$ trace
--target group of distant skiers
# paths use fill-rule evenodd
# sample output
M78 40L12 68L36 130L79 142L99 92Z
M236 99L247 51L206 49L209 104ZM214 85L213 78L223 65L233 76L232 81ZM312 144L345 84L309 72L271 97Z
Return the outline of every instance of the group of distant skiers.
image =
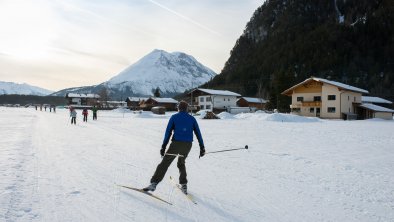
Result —
M72 124L76 125L76 121L77 113L75 107L71 106L69 108L70 111L71 123ZM82 110L83 120L85 122L87 122L88 118L88 110L89 109L85 108ZM97 110L98 110L96 106L95 106L91 108L93 115L93 120L97 120Z
M52 112L52 108L55 113L56 111L56 106L52 105L49 105L49 109L51 113ZM36 104L35 106L35 110L38 110L38 106ZM40 105L40 111L42 111L43 105ZM47 108L47 105L45 105L44 108L45 112Z

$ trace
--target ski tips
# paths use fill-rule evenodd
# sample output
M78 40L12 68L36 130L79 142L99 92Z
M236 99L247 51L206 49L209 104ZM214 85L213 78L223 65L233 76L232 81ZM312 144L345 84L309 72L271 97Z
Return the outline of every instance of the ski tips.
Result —
M245 145L245 149L248 149L248 145Z

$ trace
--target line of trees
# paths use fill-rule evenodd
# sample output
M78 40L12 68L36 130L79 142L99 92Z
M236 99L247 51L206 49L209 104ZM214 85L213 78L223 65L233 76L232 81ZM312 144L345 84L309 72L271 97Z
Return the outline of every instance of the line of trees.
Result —
M18 104L22 105L31 104L49 104L58 106L59 105L65 105L67 104L67 100L63 97L51 96L44 96L24 95L17 95L12 94L10 95L0 95L0 104Z

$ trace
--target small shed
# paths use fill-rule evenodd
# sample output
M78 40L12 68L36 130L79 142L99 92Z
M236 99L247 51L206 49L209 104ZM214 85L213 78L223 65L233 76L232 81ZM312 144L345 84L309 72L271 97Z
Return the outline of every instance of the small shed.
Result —
M246 97L242 97L237 100L237 106L240 107L255 107L257 109L261 110L265 109L265 104L266 106L267 101L261 98Z
M393 118L394 110L383 107L374 104L368 103L364 103L366 104L362 104L357 108L359 108L359 112L361 116L361 118L366 119L375 118L379 118L389 120L393 120Z

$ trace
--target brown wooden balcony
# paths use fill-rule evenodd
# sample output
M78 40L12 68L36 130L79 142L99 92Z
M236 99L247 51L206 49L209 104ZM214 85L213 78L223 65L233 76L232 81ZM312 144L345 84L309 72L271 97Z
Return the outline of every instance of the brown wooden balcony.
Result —
M321 107L322 103L321 101L303 101L302 104L302 106L307 107Z

